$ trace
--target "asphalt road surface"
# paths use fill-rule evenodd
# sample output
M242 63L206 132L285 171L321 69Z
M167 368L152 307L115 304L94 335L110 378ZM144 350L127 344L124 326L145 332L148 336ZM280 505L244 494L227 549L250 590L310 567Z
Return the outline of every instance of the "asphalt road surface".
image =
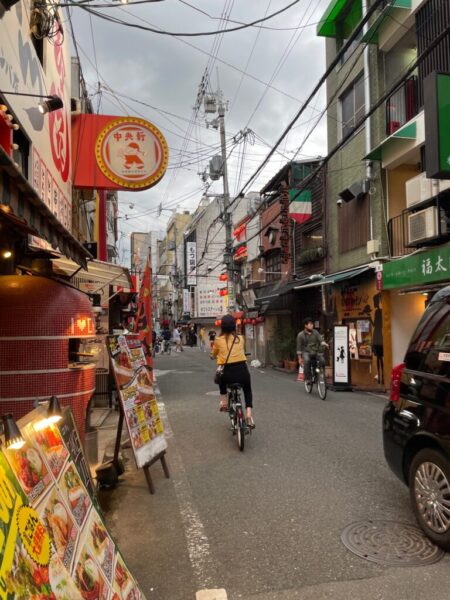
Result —
M228 427L228 415L219 413L217 387L213 384L214 363L197 349L186 348L184 352L155 358L155 367L165 415L169 447L167 455L172 477L166 480L158 463L151 467L157 494L149 496L143 473L130 464L119 487L107 495L107 518L130 567L148 599L163 600L291 600L416 600L445 600L450 590L449 556L432 566L396 567L378 565L350 553L339 539L344 528L355 521L380 519L415 524L406 489L389 470L383 456L381 430L382 397L367 394L329 392L326 402L320 400L315 389L309 396L294 376L267 369L251 369L254 394L255 431L241 454Z

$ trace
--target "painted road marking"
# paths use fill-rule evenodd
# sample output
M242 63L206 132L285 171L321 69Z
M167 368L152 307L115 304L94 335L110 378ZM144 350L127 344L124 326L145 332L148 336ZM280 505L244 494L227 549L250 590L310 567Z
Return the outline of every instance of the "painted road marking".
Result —
M204 527L194 503L192 491L181 456L176 445L172 443L170 450L171 473L187 543L188 554L198 587L214 591L211 586L215 584L214 579L218 569L211 555L209 541ZM174 436L158 386L155 387L158 403L161 407L161 416L163 420L166 437L170 438ZM213 600L216 596L199 596L203 600ZM219 595L216 600L226 600L227 596Z
M162 370L154 369L154 374L156 378L162 376L166 375L170 373L183 374L191 374L194 372L192 371L184 371L175 369L171 370Z
M220 395L220 391L218 390L216 390L214 391L205 392L207 393L204 395L211 396L218 396Z
M196 593L196 600L227 600L227 594L225 589L211 589L207 590L201 590Z

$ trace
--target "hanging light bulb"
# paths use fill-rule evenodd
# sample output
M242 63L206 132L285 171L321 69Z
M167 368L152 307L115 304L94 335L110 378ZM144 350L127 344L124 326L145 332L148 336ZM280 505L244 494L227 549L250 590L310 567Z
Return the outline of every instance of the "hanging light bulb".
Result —
M8 449L17 450L23 447L25 442L22 436L19 428L12 414L9 413L2 416L4 432L5 442L5 447Z

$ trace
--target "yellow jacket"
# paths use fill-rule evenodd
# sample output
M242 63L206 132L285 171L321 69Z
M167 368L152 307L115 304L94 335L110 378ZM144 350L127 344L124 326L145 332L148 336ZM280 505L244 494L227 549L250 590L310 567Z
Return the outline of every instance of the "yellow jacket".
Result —
M226 364L246 361L245 350L245 345L243 336L236 336L234 339L233 333L229 335L221 335L215 339L211 353L211 357L217 357L217 365L224 365L231 347L230 355Z

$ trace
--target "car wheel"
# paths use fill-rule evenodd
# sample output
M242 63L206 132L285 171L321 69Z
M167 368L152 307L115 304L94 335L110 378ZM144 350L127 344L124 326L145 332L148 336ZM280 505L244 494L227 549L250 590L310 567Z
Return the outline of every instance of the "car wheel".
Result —
M410 498L413 510L420 526L428 537L437 545L446 550L450 550L450 463L441 452L431 449L423 449L417 453L411 464L409 475Z

